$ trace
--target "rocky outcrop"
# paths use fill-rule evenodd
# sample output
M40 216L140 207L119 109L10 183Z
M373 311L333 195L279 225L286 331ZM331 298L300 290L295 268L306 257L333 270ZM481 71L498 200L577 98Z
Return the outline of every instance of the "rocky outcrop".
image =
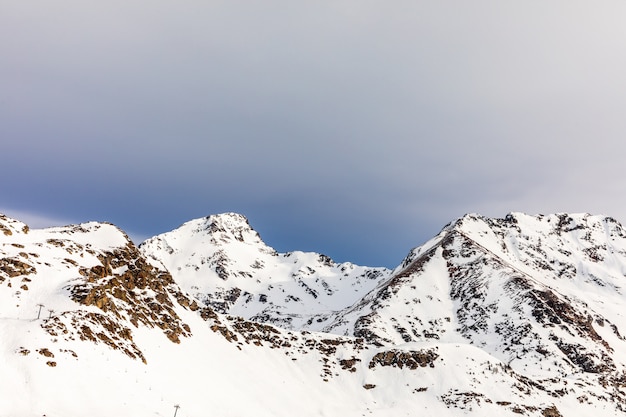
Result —
M133 359L138 359L145 363L147 363L143 353L133 339L133 333L131 329L122 322L113 319L106 314L80 311L69 311L46 319L42 325L42 327L49 335L53 337L53 341L59 338L68 341L87 341L98 344L102 343L112 349L120 351Z
M175 311L173 301L187 308L192 308L193 302L181 292L168 272L157 269L144 259L133 244L129 242L126 247L99 255L100 264L89 268L81 268L80 272L84 278L81 283L75 284L70 287L72 299L81 304L95 306L104 312L128 321L136 327L140 324L161 329L172 342L179 343L181 337L188 337L191 333L189 326L182 321Z
M431 367L435 366L435 360L440 356L433 350L423 350L415 351L413 350L405 351L394 349L377 353L369 362L369 368L371 369L377 366L386 366L397 367L401 369L405 367L412 370L427 366Z
M0 258L0 272L6 276L10 278L21 276L31 275L36 273L36 268L32 265L24 261L14 257L10 257L6 258ZM28 257L28 255L24 253L23 255L24 259Z

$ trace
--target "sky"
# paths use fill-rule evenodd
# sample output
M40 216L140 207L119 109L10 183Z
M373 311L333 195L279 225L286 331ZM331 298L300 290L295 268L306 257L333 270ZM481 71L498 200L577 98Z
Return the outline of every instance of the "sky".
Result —
M626 3L621 1L533 0L518 2L498 0L385 1L359 0L308 1L118 0L0 0L0 211L38 228L94 220L113 222L138 241L174 229L186 221L220 212L243 213L267 244L282 252L296 250L321 252L338 261L349 261L364 265L396 267L411 248L424 243L449 222L469 212L499 218L514 210L528 213L583 212L608 215L626 223L626 184L623 173L626 140Z

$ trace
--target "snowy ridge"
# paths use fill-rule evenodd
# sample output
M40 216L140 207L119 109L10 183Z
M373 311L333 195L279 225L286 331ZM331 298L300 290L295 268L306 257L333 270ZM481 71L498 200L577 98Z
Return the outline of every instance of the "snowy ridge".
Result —
M178 417L212 415L237 416L360 416L465 415L488 416L619 416L626 411L626 342L623 316L626 263L626 232L614 219L577 213L534 217L515 212L499 220L470 214L448 225L433 239L412 251L395 271L335 263L323 255L298 252L279 254L263 243L242 215L226 214L190 221L174 231L153 238L136 248L123 232L111 224L93 223L38 230L3 215L0 219L0 417L54 417L127 415L142 416L168 416L179 403Z

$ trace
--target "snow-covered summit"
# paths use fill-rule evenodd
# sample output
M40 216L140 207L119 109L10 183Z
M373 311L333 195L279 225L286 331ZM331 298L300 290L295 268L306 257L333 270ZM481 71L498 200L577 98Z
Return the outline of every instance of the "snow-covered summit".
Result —
M323 254L296 251L281 254L263 242L244 216L232 212L189 221L175 230L150 238L140 245L141 252L154 262L164 265L181 285L199 301L221 312L240 316L258 321L275 323L287 328L319 328L327 318L335 312L350 305L354 298L368 291L390 273L387 269L362 267L349 263L338 264Z
M182 235L191 235L201 239L205 238L209 240L211 244L218 246L229 243L233 240L252 245L264 245L259 235L250 225L247 218L243 215L236 213L223 213L189 221L176 229L177 234Z

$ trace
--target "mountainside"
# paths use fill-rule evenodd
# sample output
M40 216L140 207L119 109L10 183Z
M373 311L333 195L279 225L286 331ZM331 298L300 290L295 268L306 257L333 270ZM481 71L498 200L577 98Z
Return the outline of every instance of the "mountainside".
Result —
M147 240L137 248L122 231L110 224L92 223L32 231L21 222L0 215L0 417L109 415L158 416L247 416L359 416L440 415L617 416L626 412L626 345L624 321L626 266L626 231L614 219L584 214L533 216L515 213L498 220L470 214L446 226L435 238L413 250L394 271L336 263L321 254L294 252L279 254L265 244L243 216L230 213L193 220L172 231Z
M624 321L624 284L626 280L626 232L614 219L587 215L529 216L517 213L502 219L488 219L473 215L466 216L448 226L432 241L412 251L392 277L336 317L323 331L359 336L376 346L391 346L405 342L432 340L454 343L466 342L479 347L500 360L513 370L533 380L549 391L567 393L573 378L579 384L605 387L604 393L590 392L579 396L583 403L591 396L615 403L622 410L624 401L626 345Z

